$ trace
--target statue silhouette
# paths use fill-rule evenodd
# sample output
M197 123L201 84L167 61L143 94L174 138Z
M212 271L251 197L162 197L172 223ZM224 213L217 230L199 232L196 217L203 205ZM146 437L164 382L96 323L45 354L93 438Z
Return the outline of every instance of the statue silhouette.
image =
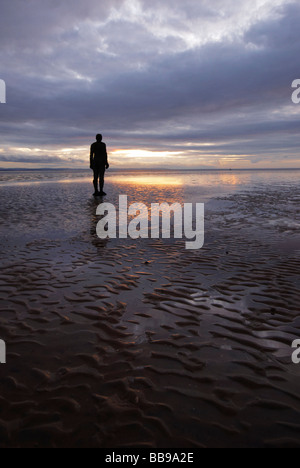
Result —
M104 182L105 172L109 167L107 153L106 145L102 141L102 135L98 134L96 137L96 142L91 145L90 156L90 167L94 172L94 178L93 182L95 191L94 193L94 197L100 196L104 196L107 194L103 190L104 186ZM98 180L99 182L100 190L98 190Z

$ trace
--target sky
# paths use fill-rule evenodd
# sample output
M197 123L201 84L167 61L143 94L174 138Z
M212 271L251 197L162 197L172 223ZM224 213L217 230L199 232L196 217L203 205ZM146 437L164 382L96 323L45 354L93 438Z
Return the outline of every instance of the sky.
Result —
M89 168L89 148L97 133L102 133L108 149L111 168L194 169L201 168L300 168L300 105L292 102L292 82L300 77L300 34L300 1L278 0L23 0L1 0L0 23L0 78L6 82L6 104L0 104L0 168L32 168L53 167Z

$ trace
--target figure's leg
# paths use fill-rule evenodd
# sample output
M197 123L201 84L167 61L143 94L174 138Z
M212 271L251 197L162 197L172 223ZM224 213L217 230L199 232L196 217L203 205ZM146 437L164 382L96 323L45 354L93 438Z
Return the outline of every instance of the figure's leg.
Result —
M101 168L100 175L99 173L100 181L100 192L103 192L104 184L105 168Z
M94 178L93 183L95 191L95 195L98 191L98 184L99 172L97 167L95 165L94 170Z

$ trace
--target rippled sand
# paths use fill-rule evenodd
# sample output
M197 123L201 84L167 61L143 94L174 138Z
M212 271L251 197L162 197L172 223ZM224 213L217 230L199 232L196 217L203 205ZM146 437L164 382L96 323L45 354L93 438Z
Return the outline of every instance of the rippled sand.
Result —
M1 206L0 338L7 343L7 365L0 365L0 447L299 447L300 367L291 363L291 342L300 338L299 295L300 223L299 212L300 190L295 177L286 174L267 179L254 174L249 181L233 174L204 181L204 177L193 174L186 179L175 175L156 183L150 176L142 178L111 176L106 186L108 202L117 203L119 194L127 194L132 202L206 202L206 246L201 251L185 251L184 241L140 240L99 240L95 234L97 202L90 197L92 186L85 181L73 180L69 183L11 184L0 186Z

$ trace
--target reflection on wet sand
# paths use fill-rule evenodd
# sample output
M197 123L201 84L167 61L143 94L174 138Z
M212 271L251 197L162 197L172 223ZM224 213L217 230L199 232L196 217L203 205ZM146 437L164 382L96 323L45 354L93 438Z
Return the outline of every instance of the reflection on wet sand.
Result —
M106 248L110 240L109 238L105 239L99 239L96 232L97 223L99 222L100 217L96 215L97 207L98 209L99 204L104 203L103 197L95 199L93 196L88 202L87 207L87 211L88 219L90 219L90 235L92 244L97 248L98 254L101 258L102 249Z
M230 173L232 174L220 174L220 180L222 184L227 185L241 185L241 180L237 175Z

